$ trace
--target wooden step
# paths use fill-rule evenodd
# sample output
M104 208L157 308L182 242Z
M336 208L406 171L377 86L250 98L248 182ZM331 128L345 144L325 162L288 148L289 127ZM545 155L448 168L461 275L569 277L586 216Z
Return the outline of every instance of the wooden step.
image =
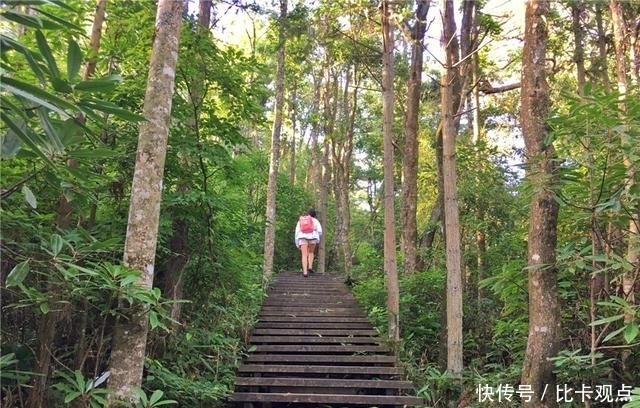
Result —
M237 402L269 402L292 403L319 404L341 404L340 407L346 404L370 406L383 405L400 406L405 405L410 406L423 405L422 399L414 396L392 395L350 395L336 394L282 393L237 392L231 395L230 400Z
M423 400L413 395L413 384L405 379L404 370L396 365L396 358L372 325L341 279L327 275L314 275L304 278L298 273L279 273L271 284L249 341L249 353L237 370L237 375L229 401L242 408L279 408L283 407L338 408L359 406L393 408L423 406Z
M285 363L289 364L296 363L312 364L327 363L339 364L376 365L391 365L395 364L395 357L387 355L326 355L304 354L260 354L252 353L243 361L246 363L272 363L270 364Z

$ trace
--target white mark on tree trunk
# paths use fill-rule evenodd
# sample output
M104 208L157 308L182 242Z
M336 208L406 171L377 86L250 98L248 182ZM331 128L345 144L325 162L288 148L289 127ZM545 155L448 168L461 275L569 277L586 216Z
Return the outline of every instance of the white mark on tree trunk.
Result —
M536 253L531 256L531 260L537 262L540 260L540 255Z
M147 264L145 270L146 268L146 272L151 276L153 276L154 270L154 265L152 264Z
M546 326L534 326L534 331L536 332L540 332L545 333L549 331L548 327Z

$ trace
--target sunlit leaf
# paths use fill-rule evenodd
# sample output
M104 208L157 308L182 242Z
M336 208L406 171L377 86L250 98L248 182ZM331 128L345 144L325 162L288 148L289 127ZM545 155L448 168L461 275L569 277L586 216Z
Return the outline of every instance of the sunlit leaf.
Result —
M30 270L29 263L28 261L24 261L17 264L9 273L6 279L6 287L16 286L19 285L23 282Z
M29 187L25 184L23 184L21 190L27 202L33 209L37 209L37 201L35 196Z

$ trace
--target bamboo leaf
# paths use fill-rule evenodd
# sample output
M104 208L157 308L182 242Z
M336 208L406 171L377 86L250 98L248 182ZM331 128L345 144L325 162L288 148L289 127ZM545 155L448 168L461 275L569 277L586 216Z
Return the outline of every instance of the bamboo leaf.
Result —
M7 125L10 129L14 131L19 138L28 146L29 146L36 155L42 158L45 162L51 166L55 165L48 156L44 153L40 147L34 140L30 135L30 130L26 126L24 122L20 120L16 123L13 118L3 112L0 112L0 117Z
M37 209L37 201L35 196L33 193L26 184L23 184L21 190L27 202L33 209Z
M37 29L43 28L43 23L41 19L35 16L29 15L22 13L11 11L6 10L1 14L4 19L29 27Z
M17 135L12 129L8 129L6 133L1 136L0 141L0 158L4 160L13 158L17 154L20 149L22 144L20 139Z
M113 75L108 77L103 78L84 81L77 83L74 87L75 90L95 92L106 91L110 91L123 80L119 75Z
M43 129L49 140L50 145L55 153L62 153L65 151L65 147L62 142L58 134L58 131L51 122L47 115L47 112L42 109L38 109L37 113L41 124Z
M53 77L61 77L54 57L47 41L43 33L39 29L36 33L36 38L39 50L41 54L44 58L46 62Z
M28 261L24 261L17 264L9 273L6 279L6 287L16 286L22 284L22 283L26 277L30 270L29 263Z
M78 74L80 70L83 59L82 51L76 41L70 39L68 44L67 63L67 78L69 82L73 82L75 78Z
M94 99L86 99L88 100L83 100L78 103L80 106L88 108L92 110L96 110L107 113L115 115L122 119L133 122L136 122L145 120L143 116L135 114L112 103L111 102Z
M67 119L72 116L63 109L78 110L78 107L50 93L30 84L5 76L0 76L1 87L5 90L16 95L24 98L39 105L46 107Z

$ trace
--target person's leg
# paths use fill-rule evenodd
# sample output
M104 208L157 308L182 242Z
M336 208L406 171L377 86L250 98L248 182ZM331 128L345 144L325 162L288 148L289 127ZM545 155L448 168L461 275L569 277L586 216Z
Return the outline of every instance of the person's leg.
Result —
M310 242L308 245L308 258L307 264L308 270L312 270L314 259L316 244L315 242Z
M302 240L300 247L301 253L302 272L305 276L307 274L308 266L308 244L306 240Z

